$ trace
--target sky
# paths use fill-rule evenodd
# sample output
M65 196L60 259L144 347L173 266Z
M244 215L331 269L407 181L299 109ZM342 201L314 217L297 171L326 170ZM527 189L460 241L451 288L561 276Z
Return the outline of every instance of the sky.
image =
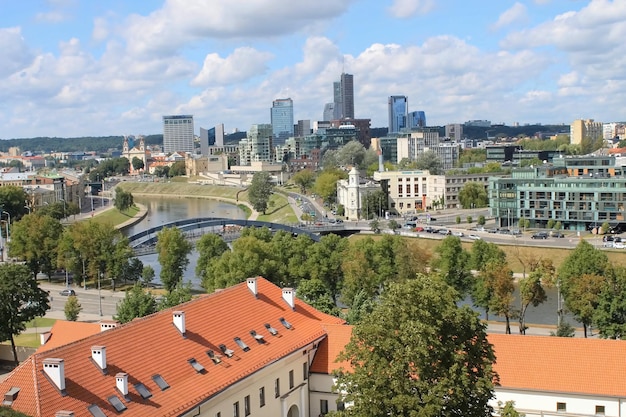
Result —
M294 102L294 120L321 120L325 103L333 101L332 82L338 81L342 72L354 74L355 118L370 118L372 127L388 127L387 99L391 94L408 96L409 111L424 110L429 127L478 119L507 124L568 124L580 118L604 122L623 121L626 98L626 1L622 0L314 0L106 0L0 0L0 139L46 136L64 137L162 134L162 115L192 114L196 132L223 122L226 131L247 130L252 124L269 123L272 100L290 97Z

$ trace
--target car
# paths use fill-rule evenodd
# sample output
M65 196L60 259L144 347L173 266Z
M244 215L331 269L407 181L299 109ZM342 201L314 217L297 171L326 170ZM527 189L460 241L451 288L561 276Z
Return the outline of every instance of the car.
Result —
M452 235L455 236L459 237L463 237L466 235L462 232L458 231L457 232L453 232Z
M544 232L537 232L530 237L533 239L547 239L548 237L548 233Z
M335 219L335 222L338 224L342 224L343 222L343 220L341 219Z
M443 228L445 229L440 229L436 232L443 235L451 235L451 232L447 229Z
M481 237L475 234L471 234L467 236L469 237L467 238L474 240L481 240Z
M563 238L565 237L563 233L561 232L552 232L551 236L557 238Z
M615 242L614 240L613 244L613 248L618 249L622 249L626 248L626 244L625 246L624 242Z
M72 289L64 289L58 293L61 295L64 296L75 296L76 294L74 290Z
M431 227L429 226L427 226L423 228L423 231L429 233L434 233L435 230Z
M416 227L412 230L415 232L421 232L425 231L424 227L419 226L417 227Z

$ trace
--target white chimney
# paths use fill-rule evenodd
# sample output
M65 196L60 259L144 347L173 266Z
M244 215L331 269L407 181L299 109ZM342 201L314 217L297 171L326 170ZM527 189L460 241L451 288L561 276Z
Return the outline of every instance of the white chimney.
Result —
M102 320L104 321L100 321L100 328L101 332L117 327L119 323L116 321L106 320Z
M282 290L282 297L287 303L291 308L293 310L295 310L295 290L292 288L285 288L283 289Z
M106 370L107 366L106 353L106 347L104 346L92 346L91 348L92 358L93 360L98 366L101 370Z
M123 396L127 396L128 394L128 375L129 374L120 372L116 376L116 388L121 392Z
M43 361L43 369L45 373L55 385L57 389L61 391L65 391L64 360L59 358L45 358Z
M257 281L257 277L247 278L247 284L248 288L252 293L256 298L258 294Z
M182 335L185 335L185 315L184 311L174 311L173 314L173 323Z

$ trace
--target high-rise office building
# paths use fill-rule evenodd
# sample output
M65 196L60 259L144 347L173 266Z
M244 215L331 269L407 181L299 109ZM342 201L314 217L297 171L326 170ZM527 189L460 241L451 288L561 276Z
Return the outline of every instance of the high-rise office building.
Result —
M351 74L342 73L340 81L341 99L341 113L340 118L354 118L355 111L354 110L354 92L353 75Z
M274 144L279 146L284 144L286 140L294 135L294 126L293 103L292 98L287 98L285 99L277 99L273 101L271 111L271 119L272 131L275 139Z
M324 107L322 120L325 121L329 121L334 120L340 118L336 116L337 112L336 113L337 103L333 102L334 103L326 103Z
M163 116L163 123L164 127L163 132L163 148L165 153L180 152L194 152L194 132L193 115L171 115L169 116Z
M342 110L342 98L341 81L333 82L333 102L334 104L333 109L333 113L328 120L333 120L341 118Z
M406 96L390 96L388 100L388 108L389 120L388 133L396 133L401 131L407 128L408 108L408 100Z
M408 126L410 129L421 128L426 127L426 119L425 112L423 111L414 111L409 113L408 118Z
M273 148L273 132L272 125L266 124L256 124L251 126L247 133L247 137L239 142L239 147L240 165L251 165L251 162L258 161L272 162L274 157Z
M298 120L296 127L295 134L296 137L300 137L304 136L312 134L311 133L311 121L309 120Z

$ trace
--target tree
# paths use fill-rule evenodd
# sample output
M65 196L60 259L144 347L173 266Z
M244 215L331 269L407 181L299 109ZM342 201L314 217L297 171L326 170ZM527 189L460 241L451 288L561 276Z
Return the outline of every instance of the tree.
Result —
M320 241L311 248L308 263L311 278L316 278L321 280L324 284L335 301L341 289L343 281L342 261L349 242L336 234L329 234L321 238Z
M225 251L229 250L228 244L224 241L222 237L216 234L208 233L202 236L196 244L196 249L199 255L195 271L197 277L202 277L212 260L222 255Z
M361 167L366 157L366 150L360 142L356 141L350 141L338 149L335 156L338 166L348 167L350 166Z
M128 209L134 205L134 201L132 193L125 191L121 187L116 187L115 192L114 204L116 208L120 211L124 211Z
M474 223L473 222L473 217L471 216L467 216L467 219L466 220L468 224Z
M484 226L486 222L485 217L484 215L480 215L478 218L477 223L478 225L483 226Z
M56 269L57 251L59 240L63 232L63 227L59 221L49 216L41 216L34 213L25 216L19 221L13 224L9 246L9 255L25 261L31 272L34 278L38 272L42 272L49 276Z
M583 324L584 337L587 338L587 329L591 326L595 313L600 301L600 296L602 291L606 284L604 276L592 274L585 274L572 281L568 288L568 296L565 300L567 309Z
M319 195L324 201L332 202L336 202L337 186L337 182L341 179L347 178L347 174L343 171L336 169L329 169L321 172L317 177L312 190Z
M601 227L600 232L603 234L609 233L608 232L610 228L610 224L608 222L604 222Z
M457 292L435 276L421 276L414 280L391 284L382 295L379 303L354 326L351 340L339 356L339 360L348 362L352 369L338 371L336 388L340 393L340 400L354 404L344 411L338 412L339 416L375 417L388 415L399 416L425 416L448 415L479 416L492 415L488 402L493 396L493 387L498 378L492 368L496 357L486 335L486 326L470 308L457 306Z
M70 296L66 302L64 306L64 311L66 320L71 321L77 321L79 315L82 310L83 309L76 296Z
M447 236L435 250L438 256L432 263L432 267L440 273L446 283L456 289L458 293L461 300L471 287L472 283L472 277L470 265L470 256L462 247L460 238L455 236Z
M256 172L254 175L248 190L248 197L255 210L264 214L265 214L268 207L269 200L273 190L270 174L266 172Z
M0 208L4 211L9 212L13 221L20 218L28 211L25 207L25 201L27 201L27 195L24 188L13 185L3 185L0 189Z
M124 299L118 303L114 319L122 323L126 323L131 321L136 318L143 317L153 313L157 311L156 301L153 295L149 292L145 292L140 284L136 283L133 287L126 292Z
M185 161L177 161L172 164L169 170L169 176L171 177L182 176L186 175L186 170Z
M563 293L566 303L568 302L570 289L580 277L586 274L603 276L608 264L608 258L606 254L585 240L581 240L574 250L570 253L560 266L558 271L560 291Z
M155 272L153 267L149 265L147 265L143 267L141 277L141 281L143 286L149 286L153 280L155 276Z
M602 338L619 339L623 340L626 339L626 268L622 267L610 267L605 273L606 282L599 295L598 304L593 316L594 322Z
M176 306L189 301L192 299L191 282L184 284L180 281L173 290L165 294L158 306L158 309L161 310Z
M14 337L26 329L26 323L34 318L43 316L50 307L48 301L48 294L38 287L37 281L33 277L27 266L19 264L1 264L0 269L0 311L0 340L10 340L16 366L18 360Z
M296 293L300 299L301 299L318 310L331 315L339 316L340 310L335 303L333 295L329 293L328 289L322 281L316 278L317 279L305 279L299 282Z
M459 192L459 201L463 209L488 207L489 201L487 193L485 189L484 185L478 182L466 182Z
M503 407L499 401L498 405L500 409L499 410L499 416L502 417L525 417L525 413L519 413L515 408L515 402L513 401L507 401L504 405Z
M504 263L490 262L485 273L488 277L486 282L490 284L492 293L489 305L490 310L495 314L505 318L506 326L506 334L511 334L510 324L510 320L515 317L517 313L513 306L515 288L514 283L513 272L509 269L507 264Z
M161 266L160 279L167 292L171 292L182 279L183 273L189 263L188 256L192 249L192 245L187 241L183 233L177 227L166 227L157 233L156 251L158 255L158 260Z
M376 218L369 223L371 231L377 234L380 233L381 229L380 228L380 223Z
M401 227L399 223L394 219L392 219L388 222L388 226L393 232Z
M427 170L432 175L438 175L443 174L442 165L441 159L439 157L434 151L430 150L424 152L416 158L415 165L416 169L423 170Z
M532 305L536 307L547 300L547 296L542 284L543 271L540 269L536 269L527 277L522 278L519 282L520 304L519 317L518 315L519 325L519 330L520 334L526 334L527 327L525 321L526 313L529 306Z
M461 218L460 216L456 216L455 221L455 222L457 225L461 223Z
M299 187L302 194L307 194L307 191L312 187L315 182L315 175L313 171L309 169L303 169L292 176L291 180Z
M134 171L139 171L143 169L144 169L145 165L143 160L135 156L135 157L132 158L131 164L133 168Z
M20 412L11 408L10 406L6 406L2 405L1 407L0 405L0 417L31 417L26 414Z
M551 331L549 336L564 337L574 337L575 335L575 328L567 321L563 319L562 319L558 325L556 331L556 332Z
M159 166L154 169L154 175L157 177L164 177L166 178L170 176L170 167L168 166Z

